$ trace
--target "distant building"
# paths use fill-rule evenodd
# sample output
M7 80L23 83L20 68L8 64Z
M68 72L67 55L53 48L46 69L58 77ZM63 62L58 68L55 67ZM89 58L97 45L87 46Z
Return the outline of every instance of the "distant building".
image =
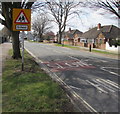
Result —
M69 44L73 45L77 45L77 42L79 42L81 37L83 33L84 32L82 32L78 30L77 29L73 30L70 28L69 27L69 31L65 32L64 35L65 40L69 42Z
M54 32L50 31L51 32L47 32L44 36L44 41L55 42L55 36Z
M87 44L84 46L89 47L89 44L92 44L92 47L95 48L105 49L106 47L106 42L109 42L109 44L115 40L119 40L117 39L120 38L120 28L117 27L113 25L101 26L100 22L98 25L98 26L91 29L84 33L83 34L81 39L81 43L83 41L84 44Z

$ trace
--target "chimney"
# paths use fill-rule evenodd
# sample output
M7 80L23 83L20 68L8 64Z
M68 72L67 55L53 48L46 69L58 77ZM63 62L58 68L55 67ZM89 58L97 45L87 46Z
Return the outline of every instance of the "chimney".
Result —
M101 24L99 22L97 30L100 30L101 26Z

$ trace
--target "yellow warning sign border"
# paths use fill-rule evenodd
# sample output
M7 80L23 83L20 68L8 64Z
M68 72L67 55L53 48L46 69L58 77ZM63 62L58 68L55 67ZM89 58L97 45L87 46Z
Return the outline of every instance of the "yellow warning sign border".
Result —
M13 25L12 27L13 31L31 31L31 9L20 9L14 8L13 11L13 23L12 21ZM23 22L16 22L16 21L20 15L22 11L25 16L28 22L29 23ZM19 28L16 27L20 26L19 27ZM26 28L27 29L24 28L25 26ZM21 29L20 27L21 25Z

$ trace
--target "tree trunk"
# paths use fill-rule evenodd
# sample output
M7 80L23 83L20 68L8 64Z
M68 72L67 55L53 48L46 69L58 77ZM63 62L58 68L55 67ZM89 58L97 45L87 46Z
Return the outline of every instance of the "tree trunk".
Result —
M63 32L59 31L58 43L59 44L61 44L62 34L62 33Z
M14 32L13 30L11 36L12 34L12 43L13 49L13 53L12 57L15 59L17 59L21 58L20 47L19 43L20 45L19 38L19 33L21 32L15 32L17 31Z

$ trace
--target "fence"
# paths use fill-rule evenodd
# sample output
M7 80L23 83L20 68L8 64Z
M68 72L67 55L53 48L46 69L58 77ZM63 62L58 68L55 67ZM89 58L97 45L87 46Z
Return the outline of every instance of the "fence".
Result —
M110 46L108 42L106 42L106 50L118 53L120 53L120 46L115 47L114 45Z

